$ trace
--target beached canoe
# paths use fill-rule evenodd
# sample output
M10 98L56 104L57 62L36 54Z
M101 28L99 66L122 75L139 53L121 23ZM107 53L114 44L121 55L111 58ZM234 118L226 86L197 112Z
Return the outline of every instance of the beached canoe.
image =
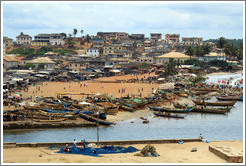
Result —
M176 109L161 107L162 108L154 107L150 107L149 105L150 110L163 112L178 113L186 113L190 112L193 108L194 107L189 108L181 109L174 108Z
M78 115L82 118L91 122L96 122L97 124L97 120L99 124L104 125L111 125L115 123L107 121L99 119L98 119L89 115L83 114L85 113L81 113Z
M200 107L194 107L191 112L197 112L206 113L221 114L225 114L230 111L231 107L225 108L206 108L202 107L204 108Z
M238 96L218 96L216 97L218 100L231 101L243 101L243 95L242 97Z
M207 102L203 101L205 102L195 100L192 100L195 104L199 105L214 106L233 106L236 102L237 101L223 103L219 102Z
M180 116L179 114L173 115L172 115L169 113L157 111L152 111L154 115L163 117L172 118L184 119L184 116Z
M33 121L38 122L60 122L65 120L67 119L63 118L61 119L48 120L34 119L33 120Z

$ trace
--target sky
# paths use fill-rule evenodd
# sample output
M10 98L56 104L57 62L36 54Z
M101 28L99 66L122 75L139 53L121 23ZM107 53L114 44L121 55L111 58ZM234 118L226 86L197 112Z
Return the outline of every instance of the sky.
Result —
M243 3L228 3L224 2L210 3L193 2L187 3L179 2L179 3L153 2L116 2L90 2L64 3L57 1L53 3L27 2L20 3L16 2L8 3L3 3L3 35L16 40L16 36L22 32L33 37L41 33L72 33L75 27L78 31L77 36L82 36L80 32L83 28L84 34L95 35L101 31L106 32L115 31L113 32L142 33L147 37L152 33L162 33L164 39L166 33L179 33L181 37L203 37L204 40L211 39L216 39L223 36L230 39L243 39Z

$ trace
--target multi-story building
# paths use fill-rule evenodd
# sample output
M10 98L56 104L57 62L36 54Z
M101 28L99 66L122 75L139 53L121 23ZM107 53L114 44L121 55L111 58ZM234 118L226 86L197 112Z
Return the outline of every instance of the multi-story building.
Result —
M86 54L87 56L98 57L100 53L99 54L99 49L95 48L89 48L86 50Z
M129 34L125 32L97 32L97 36L103 38L107 40L118 39L122 40L123 39L127 39L129 38Z
M3 37L3 42L5 45L5 49L9 49L9 48L13 47L13 39L7 37Z
M151 32L150 37L152 40L157 40L162 39L162 34L160 33L152 33Z
M116 32L116 39L120 39L121 40L125 39L129 39L129 34L125 32Z
M180 34L167 34L166 33L165 38L168 43L170 41L174 43L179 43L180 41L179 37L180 39Z
M105 56L114 55L118 57L123 57L124 53L126 50L124 47L120 46L104 46L103 49L103 55Z
M75 72L80 72L84 70L88 67L89 67L89 63L87 61L80 59L82 60L76 59L78 60L69 61L68 66L69 70Z
M185 37L183 38L182 39L182 43L185 45L203 45L203 38L193 37Z
M16 36L16 44L21 45L30 45L32 40L32 37L26 34L23 34L21 31L20 35Z
M34 41L31 42L31 45L34 46L49 46L47 45L56 46L61 46L65 44L64 37L63 35L55 33L51 34L41 34L34 36Z
M132 40L144 40L145 38L145 34L132 34L131 36Z
M3 56L7 55L6 54L6 45L7 44L3 43Z
M104 40L101 38L94 38L92 39L93 47L96 48L103 48L104 44Z
M151 47L151 41L150 40L146 40L145 39L144 44L145 49L147 47Z

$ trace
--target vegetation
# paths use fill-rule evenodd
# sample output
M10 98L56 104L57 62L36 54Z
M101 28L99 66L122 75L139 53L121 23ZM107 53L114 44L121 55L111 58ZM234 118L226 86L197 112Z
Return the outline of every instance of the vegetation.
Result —
M8 52L8 54L18 54L20 56L30 56L31 54L31 56L35 55L35 49L31 48L25 48L27 49L21 48L17 48L19 49L15 49L13 50Z
M91 38L88 33L85 38L85 40L88 44L89 42L90 44Z
M196 77L192 77L188 80L191 82L195 85L199 83L202 83L207 79L201 75L197 75Z
M219 67L227 67L228 65L228 63L226 61L222 60L213 60L209 62L209 65Z
M82 36L84 31L83 30L79 31L81 32L81 38Z
M190 60L191 58L191 57L195 55L195 51L194 47L190 46L188 46L185 52L186 55L190 56Z
M165 69L164 73L161 74L160 77L165 78L163 77L172 76L178 74L178 71L176 67L177 66L177 62L172 58L169 60L169 64L168 62L164 67L164 71Z
M69 48L73 48L76 43L73 41L72 40L72 36L73 35L69 34L67 40L68 49Z
M147 68L151 66L149 63L144 63L146 62L142 63L141 63L139 67L142 68Z
M74 27L73 32L74 37L75 37L77 33L77 29L75 28Z
M31 68L33 69L35 66L35 65L31 63L26 63L28 64L25 64L24 68L28 69Z
M191 65L200 66L204 66L204 62L202 61L196 60L198 59L191 58L193 59L189 59L185 61L184 62L185 65Z
M67 34L65 33L61 33L59 34L65 37L64 38L68 37L67 36Z
M231 43L236 45L238 46L242 45L240 44L243 43L243 39L227 39L223 38L229 43ZM205 40L204 43L212 42L213 43L218 43L218 39L208 39L210 40Z

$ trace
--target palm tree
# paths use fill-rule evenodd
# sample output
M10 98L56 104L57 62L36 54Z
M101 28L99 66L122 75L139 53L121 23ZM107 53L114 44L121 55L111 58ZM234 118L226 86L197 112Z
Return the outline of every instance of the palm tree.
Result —
M190 60L191 58L191 57L195 55L195 52L194 47L190 46L188 46L185 52L186 55L190 56Z
M77 29L75 28L73 29L74 39L77 33Z
M79 31L81 32L81 38L82 36L84 31L83 30Z

